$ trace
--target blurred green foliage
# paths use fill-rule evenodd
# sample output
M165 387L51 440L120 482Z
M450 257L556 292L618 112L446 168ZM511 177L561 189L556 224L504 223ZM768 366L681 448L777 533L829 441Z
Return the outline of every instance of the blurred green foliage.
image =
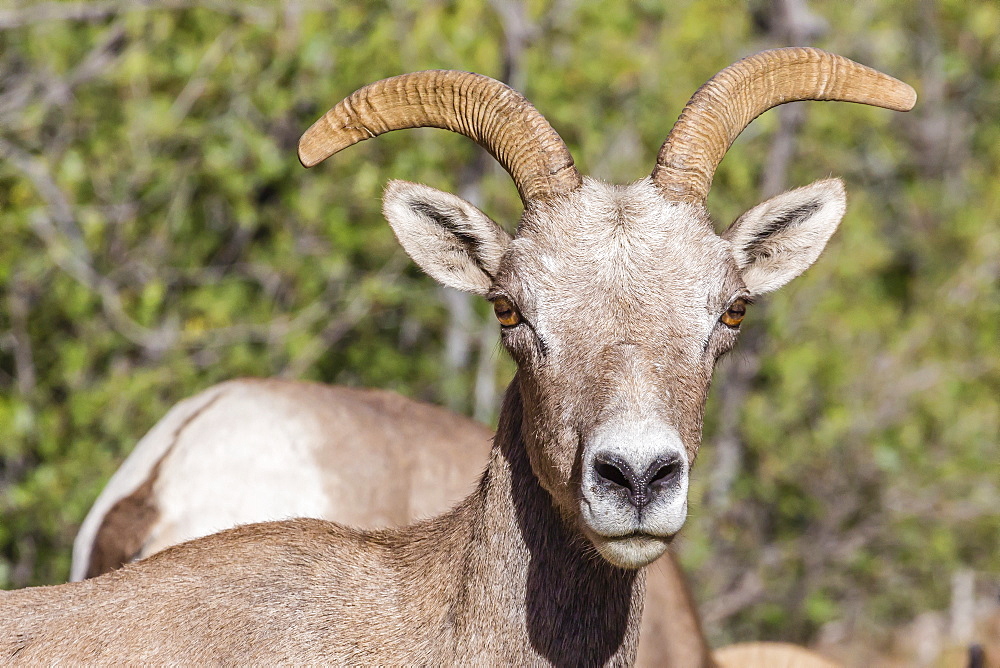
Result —
M514 367L476 333L459 368L442 360L454 314L402 253L380 216L380 190L389 178L403 178L458 192L481 159L480 149L466 139L431 130L400 132L361 144L308 173L294 159L297 136L330 105L369 81L417 69L453 68L511 77L565 138L583 172L621 182L643 177L686 98L720 67L775 43L760 24L760 2L745 9L721 0L604 3L593 0L528 0L518 10L465 0L246 3L190 0L165 7L125 3L27 3L0 10L0 529L0 587L53 583L67 577L71 540L89 505L130 448L173 403L221 380L243 375L281 375L386 388L472 412L471 386L483 368L494 393L508 382ZM1000 9L993 0L824 4L817 9L826 26L814 43L913 82L922 100L909 116L849 105L808 103L789 171L789 187L836 174L846 180L851 203L841 229L817 265L747 318L757 349L737 354L718 369L681 553L705 608L752 575L760 584L743 606L707 614L712 639L810 639L829 621L875 629L948 604L948 574L967 567L1000 583L1000 168ZM760 183L779 118L773 111L751 125L719 169L709 205L723 225L760 200ZM736 415L743 461L724 505L707 505L716 434L725 427L719 398L742 354L759 360ZM476 177L481 207L512 228L520 203L506 173L491 166ZM477 303L472 315L479 330L490 320Z

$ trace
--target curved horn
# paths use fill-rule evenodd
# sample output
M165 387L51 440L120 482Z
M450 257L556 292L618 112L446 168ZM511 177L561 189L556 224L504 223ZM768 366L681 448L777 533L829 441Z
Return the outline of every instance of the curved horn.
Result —
M724 69L707 82L692 96L661 148L651 177L669 200L701 203L705 201L716 169L732 143L753 119L774 106L797 100L822 100L855 102L901 111L909 111L916 102L916 93L909 85L843 57L812 48L792 47L765 51L746 58Z
M542 200L571 191L581 185L581 177L564 142L545 119L522 95L500 82L482 75L448 70L432 70L392 77L365 86L335 106L309 128L300 138L298 152L301 163L307 167L314 166L337 152L360 141L397 129L428 127L447 129L473 139L493 155L511 175L525 204L532 200Z

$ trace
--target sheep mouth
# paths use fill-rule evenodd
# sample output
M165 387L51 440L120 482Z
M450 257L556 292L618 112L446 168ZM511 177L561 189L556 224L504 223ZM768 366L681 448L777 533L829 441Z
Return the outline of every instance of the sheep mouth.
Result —
M636 530L623 534L609 536L587 531L590 540L600 554L613 565L628 569L640 568L650 563L661 556L668 548L675 534L665 535L659 535L640 530Z
M664 536L658 535L643 531L636 530L626 534L611 536L604 536L605 539L611 541L619 541L639 539L648 540L668 541L672 539L674 535Z

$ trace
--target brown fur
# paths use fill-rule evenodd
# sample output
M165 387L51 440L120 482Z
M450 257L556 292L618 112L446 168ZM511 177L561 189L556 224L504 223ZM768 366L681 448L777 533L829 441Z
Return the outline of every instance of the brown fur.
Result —
M104 517L91 551L86 570L86 577L91 578L116 569L142 556L142 549L150 530L159 518L159 514L153 489L158 477L160 467L158 462L150 476L142 485L130 494L116 502Z

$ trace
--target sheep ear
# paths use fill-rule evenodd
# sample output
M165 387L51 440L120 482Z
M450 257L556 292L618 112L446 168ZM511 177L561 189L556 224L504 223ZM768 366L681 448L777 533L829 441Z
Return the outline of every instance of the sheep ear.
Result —
M387 185L383 198L383 212L399 241L411 258L428 274L443 285L484 296L491 287L501 259L511 240L511 236L479 209L457 196L422 185L395 179Z
M743 280L751 294L761 294L777 289L799 275L815 262L841 221L846 208L846 197L843 183L838 179L827 179L775 196L743 214L722 236L733 244L733 251Z

